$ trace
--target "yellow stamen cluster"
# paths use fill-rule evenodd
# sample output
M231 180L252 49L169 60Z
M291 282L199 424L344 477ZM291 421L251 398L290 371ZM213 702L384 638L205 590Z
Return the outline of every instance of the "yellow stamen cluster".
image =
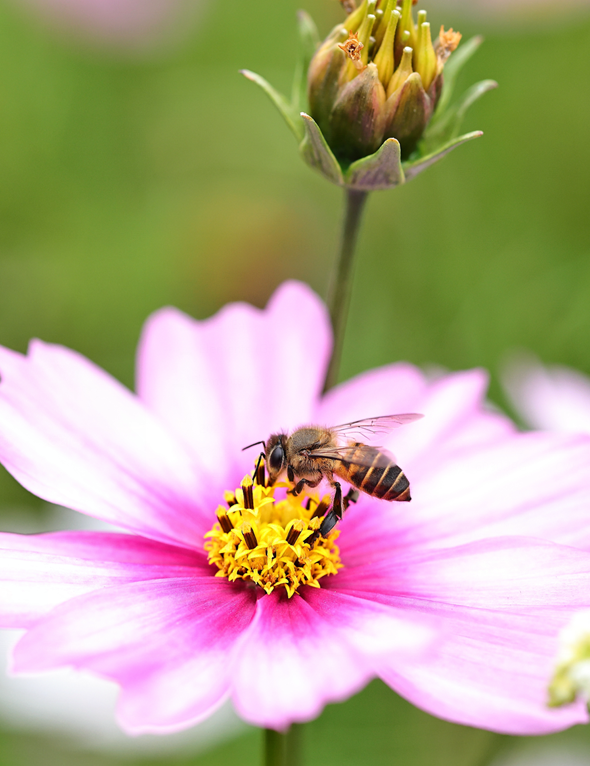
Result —
M343 78L350 81L371 62L377 66L380 79L389 96L396 91L412 72L420 73L423 87L427 91L435 79L442 71L445 62L459 43L462 36L451 29L446 33L442 27L438 41L433 45L426 11L419 11L417 22L413 19L412 8L417 0L364 0L359 6L350 12L343 26L350 38L338 46L351 58ZM390 85L394 76L397 88Z
M342 566L335 541L340 531L334 530L325 538L318 533L323 514L329 505L329 497L322 500L317 496L285 494L281 499L275 499L275 492L288 486L282 482L270 487L253 482L248 475L234 494L228 491L225 495L227 506L219 506L217 513L218 520L205 536L209 562L218 568L217 577L227 577L230 581L245 580L260 586L269 595L276 587L284 587L290 599L302 584L320 588L319 580L326 575L335 574Z

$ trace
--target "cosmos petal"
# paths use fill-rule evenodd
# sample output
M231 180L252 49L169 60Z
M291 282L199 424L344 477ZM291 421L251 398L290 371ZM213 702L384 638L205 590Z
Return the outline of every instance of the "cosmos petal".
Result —
M508 419L499 414L490 412L484 405L488 376L481 370L452 373L431 381L418 369L409 364L399 363L364 373L328 392L321 404L318 417L322 423L331 424L373 416L407 412L416 412L424 415L423 419L396 430L387 437L378 436L379 445L393 450L403 468L412 478L426 472L444 456L460 450L491 442L514 432L514 427ZM366 412L367 406L371 408L371 412Z
M446 461L441 456L437 466L432 466L428 476L418 475L412 479L412 512L393 514L397 531L397 544L428 546L455 545L482 538L509 534L534 536L583 548L590 548L590 484L587 479L590 462L590 436L541 433L514 434L475 451L467 450Z
M369 417L405 412L414 412L417 405L422 399L428 386L425 376L417 367L406 363L397 363L366 372L338 385L326 393L321 401L319 410L320 422L325 425L332 425ZM372 408L370 412L365 411L368 405Z
M23 535L0 533L0 628L27 628L59 604L78 595L121 583L205 573L209 571L204 555L131 535L96 532L58 532L38 535Z
M343 700L363 687L372 675L372 670L354 648L332 624L319 609L298 594L289 600L277 591L259 600L255 619L235 650L232 666L233 691L232 698L237 711L245 720L256 725L281 730L293 723L315 719L326 703Z
M309 420L313 403L321 390L331 344L330 324L324 305L306 285L288 281L277 290L264 311L242 303L229 304L209 320L198 322L172 308L158 311L146 322L138 354L138 392L144 402L190 450L196 464L207 467L217 478L220 490L235 486L251 467L256 451L241 452L245 446L268 437L273 430L293 428Z
M401 663L394 654L381 658L380 677L415 704L440 717L460 723L512 734L538 734L552 732L589 719L581 704L554 711L547 707L547 688L557 650L557 633L575 611L590 604L590 554L571 548L528 538L509 537L490 539L468 545L409 556L349 571L345 570L339 588L361 589L372 592L374 599L439 619L441 629L439 645L431 652L421 655L418 662L406 657Z
M203 575L118 585L73 599L59 606L27 632L14 649L13 672L27 673L67 666L90 671L119 683L122 689L118 709L119 722L128 733L170 733L194 724L208 716L227 698L230 682L228 657L237 639L250 623L255 611L255 592L251 589L236 587L219 578Z
M137 398L103 371L78 354L65 348L32 341L27 357L0 347L0 461L25 488L42 498L166 542L200 545L207 521L195 499L203 499L203 482L183 449L162 427Z
M332 643L349 643L353 645L361 657L366 659L394 653L399 657L411 657L416 660L429 650L438 634L438 620L432 620L426 615L420 615L387 605L373 599L371 591L363 592L362 579L358 583L354 590L347 589L344 582L340 583L337 577L327 580L321 589L306 589L303 595L306 601L322 619L331 626L331 640L325 642L325 652L333 652Z
M375 657L393 652L399 657L418 657L430 646L436 634L436 628L428 618L417 614L409 615L372 599L340 592L333 578L334 588L305 588L290 600L276 591L258 601L256 618L235 650L232 673L233 683L232 699L240 715L248 721L259 726L284 729L293 721L305 721L316 717L327 703L343 700L363 686L374 674Z
M562 432L581 432L590 433L590 378L575 370L560 366L543 367L534 357L522 357L515 360L508 368L504 376L505 387L515 407L530 426L536 428Z

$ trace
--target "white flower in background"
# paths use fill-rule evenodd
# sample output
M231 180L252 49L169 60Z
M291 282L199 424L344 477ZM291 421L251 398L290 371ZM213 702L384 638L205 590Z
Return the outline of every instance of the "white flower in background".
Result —
M526 424L534 428L558 432L590 432L590 378L575 370L562 366L543 366L533 355L521 355L508 365L504 378L505 387L509 397ZM551 706L561 706L572 702L579 697L590 701L590 611L584 610L577 613L559 634L559 647L548 691Z
M590 378L575 370L562 366L544 366L533 355L521 355L509 363L503 377L506 391L514 407L526 424L532 428L566 433L577 432L590 433Z
M554 673L549 688L549 705L554 706L559 706L573 702L580 696L587 701L590 700L590 610L584 610L577 613L559 634L559 649Z

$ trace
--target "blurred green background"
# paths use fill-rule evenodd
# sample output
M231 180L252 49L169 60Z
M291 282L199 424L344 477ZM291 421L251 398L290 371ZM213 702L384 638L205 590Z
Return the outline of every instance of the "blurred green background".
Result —
M0 0L0 343L23 352L32 336L74 347L132 386L135 345L145 316L162 305L173 304L201 319L229 300L244 299L262 306L278 283L290 277L306 280L323 296L334 257L343 195L301 163L292 137L262 93L236 73L241 66L255 70L288 92L296 53L295 0L213 1L190 32L150 54L108 50L56 33L6 0ZM568 364L590 374L589 124L590 18L561 16L558 24L477 23L457 16L441 18L438 4L432 24L459 27L467 36L483 30L487 40L463 76L463 86L484 77L497 79L501 88L484 97L470 112L464 128L485 130L485 137L462 148L404 188L371 196L362 237L341 377L398 359L453 369L480 365L491 370L491 399L506 407L498 377L508 352L526 347L546 362ZM519 753L528 745L438 721L412 707L377 682L355 698L330 708L304 732L306 764L382 764L480 766L501 746ZM183 748L164 756L102 754L68 738L0 723L0 765L54 763L255 764L260 758L260 735L253 729L194 758ZM2 472L0 476L0 521L19 513L42 520L48 510ZM304 5L325 33L341 16L337 0L307 0ZM590 763L590 735L580 729L545 739L547 747L584 749Z

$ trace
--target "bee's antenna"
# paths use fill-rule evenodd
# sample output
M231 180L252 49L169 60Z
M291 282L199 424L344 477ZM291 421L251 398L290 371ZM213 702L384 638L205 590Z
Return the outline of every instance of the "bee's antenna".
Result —
M265 450L266 450L266 445L264 441L257 441L241 449L244 451L250 448L259 444L262 444Z

